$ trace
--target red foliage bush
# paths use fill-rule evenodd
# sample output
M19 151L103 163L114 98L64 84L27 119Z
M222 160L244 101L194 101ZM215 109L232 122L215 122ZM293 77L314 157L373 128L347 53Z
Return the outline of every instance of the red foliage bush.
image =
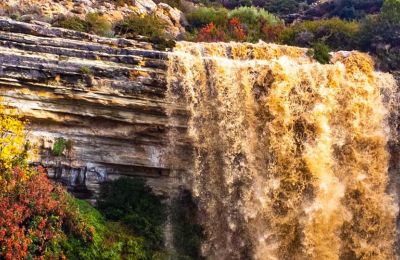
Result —
M64 190L59 186L53 185L41 169L28 180L24 180L24 171L17 167L13 172L14 178L8 181L1 181L0 186L0 259L11 259L40 258L43 256L47 246L61 240L65 234L62 227L66 225L74 228L71 232L77 233L89 240L92 234L91 230L86 229L82 224L77 223L67 224L75 219L74 215L74 211L69 210L68 198ZM62 252L57 252L57 258L63 258Z
M196 37L197 35L196 41L211 42L226 41L246 42L244 41L256 43L260 40L267 42L277 42L280 40L281 36L285 29L285 25L282 23L272 23L268 20L262 17L256 21L250 24L242 21L240 17L235 16L230 19L227 18L225 22L216 24L212 22L202 28L197 32Z
M263 31L265 35L265 36L264 40L268 42L276 42L278 39L281 33L284 31L285 27L283 24L272 25L266 24L263 27Z
M202 42L212 42L225 41L226 37L226 34L222 31L217 28L214 23L211 22L200 30L197 36L197 41Z
M229 23L232 33L233 39L237 41L242 41L246 40L247 36L243 26L240 21L239 18L235 17L230 20Z

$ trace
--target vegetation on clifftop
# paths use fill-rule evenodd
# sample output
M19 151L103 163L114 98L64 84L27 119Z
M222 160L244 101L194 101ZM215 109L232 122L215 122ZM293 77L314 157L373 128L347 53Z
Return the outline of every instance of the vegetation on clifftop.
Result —
M193 11L187 15L189 24L187 38L194 41L204 41L208 42L223 41L255 42L262 40L269 42L275 41L283 28L283 21L265 10L252 7L242 7L229 11L225 9L212 7L208 8L204 7Z
M55 26L82 32L93 33L102 36L113 36L112 28L112 24L102 15L97 13L90 13L86 15L84 20L76 16L69 16L61 17L52 24Z
M367 51L379 58L381 68L389 70L395 70L400 68L400 49L398 36L400 28L400 5L399 0L369 0L365 1L351 0L335 1L333 14L329 14L329 19L299 21L287 25L280 17L286 14L301 10L306 10L313 1L290 0L280 1L236 0L194 1L198 6L189 6L187 0L166 1L184 12L187 19L185 40L194 41L214 42L221 41L254 42L263 41L312 48L317 44L322 44L333 50L356 50ZM159 45L161 49L174 47L174 43L171 37L165 34L165 25L158 17L151 15L144 16L134 15L128 17L112 26L99 14L89 14L84 20L74 17L64 17L55 22L56 26L107 36L114 35L129 38L136 38L140 35L147 37L150 41ZM369 11L363 12L363 8L370 8L374 10L381 5L382 1L383 5L379 14L368 15Z

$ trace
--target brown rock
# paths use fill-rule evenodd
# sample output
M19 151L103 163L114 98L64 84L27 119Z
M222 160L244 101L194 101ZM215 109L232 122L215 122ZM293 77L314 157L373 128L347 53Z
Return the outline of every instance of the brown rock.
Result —
M95 194L101 181L123 175L146 177L152 179L152 185L162 192L168 192L170 180L169 174L171 167L168 150L169 141L168 134L170 128L182 133L177 150L185 150L188 144L184 134L187 117L185 108L176 106L166 101L166 53L152 50L152 45L131 40L104 38L41 25L18 22L8 19L0 18L0 96L29 120L29 139L40 148L40 156L31 163L45 165L50 176L61 180L73 189L80 190L84 188ZM52 155L51 149L57 138L62 138L72 142L72 149L58 157ZM173 106L179 112L175 117L176 127L169 126L170 119L165 111ZM186 158L174 158L184 168Z

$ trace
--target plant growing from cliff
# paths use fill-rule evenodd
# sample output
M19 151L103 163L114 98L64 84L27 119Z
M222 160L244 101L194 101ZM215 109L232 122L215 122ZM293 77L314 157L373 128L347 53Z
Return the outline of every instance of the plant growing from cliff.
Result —
M138 16L140 15L131 15L116 25L115 29L117 34L129 38L133 38L139 35L148 37L150 38L158 36L164 35L165 26L156 16L152 15Z
M313 47L313 48L308 50L307 54L311 57L312 57L316 60L322 64L326 64L330 62L331 57L330 52L330 47L322 43L316 43Z
M61 137L59 138L57 138L54 143L52 149L52 154L55 156L61 156L66 149L69 153L71 151L72 147L72 141L70 140L66 140L65 138Z
M171 36L167 34L165 29L165 25L157 16L153 15L149 15L141 16L133 14L117 24L116 23L115 30L116 34L122 37L129 38L136 38L139 36L144 36L148 38L151 43L157 44L160 49L172 48L175 44Z
M112 24L104 15L96 13L90 13L86 15L85 19L82 19L77 16L63 16L56 20L53 24L54 26L72 30L81 32L85 32L94 34L102 36L112 36Z
M92 70L87 66L83 66L81 67L80 68L80 73L81 73L88 76L92 76L93 74Z
M97 34L95 35L105 36L107 37L112 36L112 24L103 14L95 13L90 13L86 15L85 20L87 24L87 32Z
M86 32L88 26L86 21L82 19L81 19L77 16L63 16L65 17L61 17L53 23L53 26L59 27L76 31L82 32Z

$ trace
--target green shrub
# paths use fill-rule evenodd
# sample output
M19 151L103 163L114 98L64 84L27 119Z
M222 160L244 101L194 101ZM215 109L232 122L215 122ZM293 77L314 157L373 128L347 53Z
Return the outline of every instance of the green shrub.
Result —
M141 260L150 259L152 255L145 247L143 238L133 236L124 226L116 222L107 222L101 213L85 201L76 199L71 196L70 199L70 206L73 211L77 213L82 223L84 223L93 229L93 237L91 241L83 241L72 234L69 234L68 237L61 242L61 247L68 259L80 259L84 260L97 259L134 259Z
M400 50L398 42L398 36L400 33L400 0L386 0L383 5L380 15L371 15L367 16L361 21L360 44L360 48L364 51L368 51L374 54L379 60L379 65L381 69L388 70L398 70L400 67Z
M151 259L154 253L150 251L146 247L144 238L133 236L129 230L125 226L118 222L107 222L106 227L105 237L107 238L104 245L107 250L108 247L108 251L105 255L108 257L105 259L118 259L122 257L124 259L135 259L139 260L144 259Z
M104 234L106 229L105 225L105 221L102 215L95 209L86 202L81 200L75 199L71 195L69 201L71 210L76 213L79 217L81 222L84 223L93 228L93 239L90 241L84 241L78 238L73 234L69 234L67 238L62 241L61 245L68 259L93 259L97 258L101 255L102 247L102 243L104 239Z
M147 15L142 17L137 15L131 15L116 25L115 28L116 34L122 37L129 38L135 38L138 36L144 36L148 38L152 43L157 44L157 47L162 50L174 47L175 43L171 36L165 33L165 25L161 22L159 18L153 15Z
M85 75L93 75L93 73L91 69L87 66L83 66L81 67L80 68L80 73L81 73Z
M149 37L149 38L157 36L163 35L165 27L163 23L155 16L151 15L147 15L142 17L137 15L131 15L116 25L116 30L119 35L127 37L135 37L139 35Z
M136 235L144 237L147 245L152 249L161 249L163 245L163 227L166 217L166 208L159 198L152 193L151 188L148 187L142 179L122 178L117 180L106 183L101 187L98 205L99 210L104 214L106 218L112 221L120 221L133 231Z
M211 23L212 23L217 26L224 26L227 24L228 20L228 10L224 8L219 8L201 7L192 12L187 15L187 19L189 24L189 30L192 30L201 28Z
M66 148L67 148L67 140L61 137L59 139L58 137L53 145L52 150L52 154L55 156L61 156Z
M380 16L383 22L389 23L393 25L400 25L400 0L385 0L382 7L381 11Z
M245 29L246 37L245 41L252 42L258 42L259 40L270 41L270 37L269 36L270 32L274 31L277 26L283 26L283 21L277 17L267 11L263 9L252 7L241 7L230 11L228 14L230 21L233 19L238 19L244 29Z
M279 18L274 15L263 9L252 7L240 7L233 10L229 11L228 16L228 18L239 18L240 21L249 27L253 27L256 24L261 20L263 20L267 22L267 23L271 25L275 24L282 23L282 22Z
M53 26L59 27L76 31L82 32L86 32L88 27L88 25L86 21L81 19L77 16L67 16L61 18L54 23Z
M381 12L379 16L375 21L371 23L371 28L373 25L374 29L368 28L364 28L364 33L369 32L366 30L369 30L371 41L369 42L370 46L374 46L373 50L381 61L381 65L386 69L391 71L400 69L400 50L398 38L398 35L400 35L400 0L385 0Z
M357 48L359 44L360 27L359 23L352 21L352 22L341 20L338 18L332 18L332 19L309 21L305 21L294 25L285 29L281 34L280 41L285 44L306 47L310 47L319 42L323 43L335 50L351 50Z
M330 52L330 47L322 43L317 43L312 47L307 54L311 56L315 59L322 64L327 64L330 62L331 56L329 52Z
M378 36L379 34L379 26L380 28L379 20L379 16L375 15L369 15L360 21L360 31L359 44L361 49L364 50L368 50L371 46L374 37Z
M347 20L359 19L365 16L365 14L364 10L357 8L360 4L360 1L362 5L373 4L372 2L377 2L377 0L345 0L341 7L332 15L334 15Z
M283 22L277 17L269 13L265 10L252 7L242 7L229 11L223 8L216 9L214 8L200 8L188 16L191 25L190 29L192 33L188 35L187 39L196 41L238 41L257 42L260 40L269 41L276 38L276 34L281 31L281 27L284 27Z
M68 16L62 17L53 23L54 26L63 28L77 31L90 33L102 36L112 36L112 24L107 20L105 16L97 13L90 13L86 15L85 20L80 19L78 16Z
M85 19L88 26L87 29L88 32L93 33L97 35L104 36L111 36L112 34L112 24L107 19L104 15L96 13L90 13L88 14L87 14Z

